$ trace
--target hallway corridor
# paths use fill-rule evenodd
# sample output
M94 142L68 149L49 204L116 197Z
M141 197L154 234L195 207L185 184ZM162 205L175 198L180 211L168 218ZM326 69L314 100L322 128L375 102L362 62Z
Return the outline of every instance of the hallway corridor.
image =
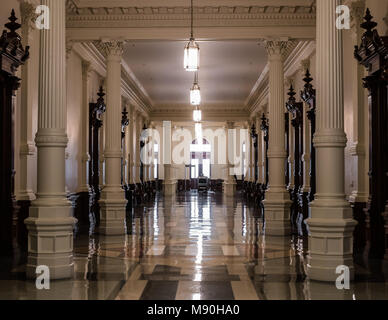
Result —
M174 200L156 194L156 200L146 205L137 207L131 212L127 212L127 233L126 237L100 237L96 234L89 236L80 233L75 240L75 274L72 280L52 281L50 290L36 290L34 281L25 281L24 266L14 270L12 279L0 279L0 299L58 299L175 300L255 300L278 299L282 300L311 299L388 299L388 285L383 281L388 275L388 265L385 261L381 272L371 271L356 264L356 281L351 286L351 290L337 290L334 283L322 283L307 280L305 276L307 239L277 237L273 239L264 237L262 217L257 215L248 202L239 194L234 198L226 198L220 193L199 194L194 191L178 194Z

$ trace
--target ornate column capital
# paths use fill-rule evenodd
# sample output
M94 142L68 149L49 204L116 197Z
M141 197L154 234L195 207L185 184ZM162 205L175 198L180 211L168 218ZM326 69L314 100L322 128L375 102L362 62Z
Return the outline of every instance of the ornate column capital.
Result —
M276 40L265 40L265 47L267 51L269 59L276 58L281 58L285 52L288 46L289 42L289 41L274 39Z
M295 78L293 77L286 77L284 80L285 87L288 89L291 85L293 86L295 82Z
M116 40L111 40L107 41L101 41L100 45L103 52L107 58L112 57L117 57L121 58L122 55L124 50L124 41Z
M35 12L37 7L33 4L27 1L24 1L20 3L20 12L21 16L22 26L25 26L29 29L27 30L31 30L35 29L35 21L37 16Z
M91 64L89 61L83 60L82 63L82 73L83 77L87 77L86 78L90 77L90 72L92 71Z
M74 41L69 39L66 39L66 59L67 61L70 57L70 55L72 51L74 43Z
M311 63L310 58L308 58L301 61L301 67L300 71L301 70L303 74L304 75L308 69L310 69L310 67Z
M234 129L235 122L231 121L227 121L225 125L226 129Z
M351 1L348 5L350 8L351 28L353 35L358 35L360 28L361 23L362 23L366 8L366 5L365 0L357 0L355 1Z

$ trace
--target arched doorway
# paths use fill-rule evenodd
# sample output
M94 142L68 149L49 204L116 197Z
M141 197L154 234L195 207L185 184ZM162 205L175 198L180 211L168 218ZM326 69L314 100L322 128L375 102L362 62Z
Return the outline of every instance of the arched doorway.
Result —
M207 177L209 180L211 177L211 145L206 139L202 138L202 143L197 143L200 141L197 139L195 139L190 146L190 171L191 189L198 189L198 177Z

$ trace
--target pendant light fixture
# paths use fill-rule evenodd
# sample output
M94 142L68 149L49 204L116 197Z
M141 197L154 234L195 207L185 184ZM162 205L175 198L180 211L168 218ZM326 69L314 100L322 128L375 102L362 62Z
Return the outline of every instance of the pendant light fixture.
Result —
M198 106L193 112L193 121L196 122L201 122L202 120L202 113L200 109L199 108Z
M198 74L196 71L195 75L194 82L193 86L190 91L190 100L191 104L195 106L199 106L201 103L201 97L200 88L198 84Z
M194 13L193 0L191 0L191 35L190 40L186 46L184 50L184 67L186 71L198 71L199 69L200 51L198 44L195 42L193 28Z

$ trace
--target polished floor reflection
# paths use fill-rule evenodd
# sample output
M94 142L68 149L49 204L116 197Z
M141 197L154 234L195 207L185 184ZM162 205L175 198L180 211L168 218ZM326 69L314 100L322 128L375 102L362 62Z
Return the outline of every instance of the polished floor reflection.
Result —
M79 235L75 241L75 274L72 280L52 281L50 290L36 290L34 282L24 280L24 267L15 268L10 278L0 280L0 299L60 299L175 300L250 300L285 299L289 300L304 299L388 299L388 263L379 261L364 263L362 259L356 266L356 281L351 284L350 290L337 290L334 283L322 283L309 281L306 276L307 239L298 238L272 238L264 236L262 215L241 197L227 198L221 194L199 194L195 192L187 192L172 199L159 196L148 205L137 207L127 214L127 235L120 237L106 237Z

